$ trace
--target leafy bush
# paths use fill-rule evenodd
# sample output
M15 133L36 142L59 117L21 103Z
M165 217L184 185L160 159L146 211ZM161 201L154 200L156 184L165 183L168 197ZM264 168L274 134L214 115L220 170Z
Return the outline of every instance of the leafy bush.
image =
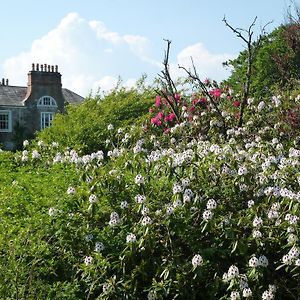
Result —
M99 96L88 98L80 105L76 106L69 105L67 109L67 114L63 115L57 115L52 126L43 131L38 134L38 139L50 143L54 141L63 147L67 147L79 150L83 153L90 153L99 149L106 150L105 140L112 138L107 128L108 124L112 123L116 126L125 128L133 123L138 124L140 119L148 113L154 93L151 88L143 88L142 90L135 88L128 90L121 88L117 88L110 93L104 96Z
M122 131L115 125L100 123L110 138L105 147L107 153L98 150L88 155L68 148L63 151L49 137L50 145L45 141L35 142L16 154L1 152L1 159L1 247L2 255L0 261L1 278L0 297L6 299L20 298L53 299L236 299L242 296L251 299L283 299L294 299L300 297L299 284L300 251L298 238L299 222L299 151L298 129L285 117L298 106L299 97L276 96L262 100L250 99L244 127L235 128L235 114L233 100L226 97L218 99L218 105L228 122L226 135L222 135L216 114L209 104L191 112L181 108L193 103L194 95L180 95L181 122L162 130L149 119L147 127L139 125L125 128L119 112L115 120L123 127ZM79 110L88 111L91 116L98 106L105 112L105 100L99 104L91 99L82 107L73 109L81 121ZM92 149L92 141L87 138L89 147L83 148L81 143L75 143L80 150ZM168 105L158 107L165 116L169 114Z

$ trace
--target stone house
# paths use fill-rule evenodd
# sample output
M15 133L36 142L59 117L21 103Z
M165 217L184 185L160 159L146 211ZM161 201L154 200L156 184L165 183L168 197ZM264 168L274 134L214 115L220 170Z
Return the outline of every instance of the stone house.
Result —
M77 94L65 88L62 88L61 75L58 71L58 66L32 64L32 69L28 74L28 82L27 87L9 85L8 79L2 79L0 86L0 143L4 149L12 150L18 146L18 141L20 144L20 139L30 138L34 136L34 133L50 126L55 114L59 112L64 113L66 104L76 104L80 103L85 99Z

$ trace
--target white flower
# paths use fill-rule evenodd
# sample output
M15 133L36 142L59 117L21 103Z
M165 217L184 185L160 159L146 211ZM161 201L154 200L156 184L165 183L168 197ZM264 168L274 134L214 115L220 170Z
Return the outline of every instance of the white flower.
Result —
M216 201L213 199L209 199L206 206L208 210L211 210L216 209L217 205Z
M192 264L194 268L195 266L195 268L202 265L203 263L203 259L201 255L197 254L192 258Z
M265 291L264 291L262 295L262 299L265 300L270 300L274 299L274 294L269 290Z
M253 238L261 238L262 236L262 235L261 231L257 230L253 230L252 234Z
M235 300L240 299L240 295L238 291L232 291L230 297L231 300Z
M70 186L67 190L67 194L70 195L71 194L75 194L76 191L75 188Z
M247 203L248 208L252 207L255 203L253 200L249 200Z
M50 217L51 215L51 217L56 215L57 211L58 210L52 207L50 209L49 207L48 213Z
M242 176L240 175L246 175L248 172L247 168L244 166L240 166L242 167L239 167L238 171L238 175Z
M232 264L229 268L228 273L228 279L230 280L238 276L239 274L239 270L237 266L233 265Z
M190 184L190 180L187 178L183 178L181 181L181 183L183 187L184 188L188 187Z
M107 127L108 130L110 131L114 129L114 126L111 124L110 123Z
M139 194L135 196L135 201L140 204L145 202L146 200L146 196L145 195L141 195Z
M139 185L144 184L144 178L141 174L137 174L139 175L136 175L135 179L135 183Z
M22 162L24 162L28 161L28 156L24 155L21 157Z
M95 203L97 200L98 199L96 195L92 194L89 196L89 202L91 203Z
M288 239L287 239L289 244L294 244L297 240L298 239L296 235L291 233L291 234L288 235Z
M182 192L183 190L183 188L180 184L176 183L173 185L173 194L177 194Z
M265 108L265 103L266 102L262 101L258 104L257 110L260 112Z
M120 220L119 216L117 212L112 212L110 216L110 218L109 225L113 227L116 226L120 223Z
M23 143L23 147L25 147L29 145L29 141L28 140L24 140Z
M134 243L136 240L136 238L135 234L131 233L129 233L126 238L126 242L129 243Z
M262 226L263 222L262 218L258 217L255 217L253 221L253 227L258 227Z
M86 256L84 260L85 265L88 265L92 263L93 257L90 256Z
M95 246L95 250L96 252L100 252L104 250L105 248L103 243L101 242L96 242Z
M254 268L258 266L259 266L259 259L258 261L257 257L253 256L249 261L249 266Z
M167 215L171 215L174 211L174 207L172 205L168 205L166 209L166 213Z
M213 212L210 210L205 210L203 213L203 218L206 222L207 221L211 220L213 216Z
M252 292L250 288L244 288L242 292L243 297L247 298L252 296Z
M282 258L282 262L287 265L291 265L293 262L292 256L291 258L289 255L284 255Z
M41 156L37 150L33 150L32 153L32 158L35 159L39 159Z
M228 277L228 273L225 272L222 277L222 279L224 282L228 282L229 278Z
M122 209L124 209L128 208L128 202L126 201L122 201L120 205L121 210Z
M149 216L145 216L145 218L144 216L141 222L142 225L145 226L151 224L152 222L151 218Z

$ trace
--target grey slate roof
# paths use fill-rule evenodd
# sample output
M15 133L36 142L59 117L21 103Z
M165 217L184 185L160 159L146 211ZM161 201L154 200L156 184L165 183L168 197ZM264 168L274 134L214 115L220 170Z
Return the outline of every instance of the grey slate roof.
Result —
M27 91L27 87L14 86L0 85L0 106L24 106L23 102L22 102L25 98L26 93ZM77 104L83 102L84 98L66 88L63 88L62 90L64 98L65 98L65 102L73 104Z

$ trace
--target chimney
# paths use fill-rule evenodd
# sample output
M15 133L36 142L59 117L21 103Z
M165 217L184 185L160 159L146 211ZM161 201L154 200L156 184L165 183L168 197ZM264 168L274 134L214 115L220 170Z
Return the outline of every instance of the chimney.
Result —
M2 78L2 83L3 87L5 84L5 80L6 79Z
M9 82L8 78L7 80L6 78L6 84L8 87Z
M43 64L38 64L32 64L31 72L29 70L28 76L27 93L24 100L25 101L32 99L38 99L43 96L47 95L52 96L55 100L63 99L62 90L61 74L58 72L53 72L54 68L51 67L51 65Z

